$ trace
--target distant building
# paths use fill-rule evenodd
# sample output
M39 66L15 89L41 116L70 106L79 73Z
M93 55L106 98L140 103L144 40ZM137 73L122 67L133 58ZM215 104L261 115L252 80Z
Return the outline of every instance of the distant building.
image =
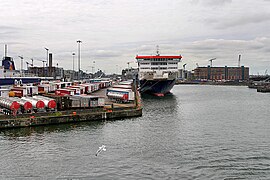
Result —
M193 80L194 77L192 76L194 76L192 72L187 70L181 69L179 69L178 72L178 79L181 80Z
M207 66L209 67L198 67L195 69L194 70L194 78L197 80L248 80L249 78L249 67L243 67L245 66L237 67L226 67L228 66L222 67L213 67Z
M28 73L31 73L37 75L35 76L44 77L53 77L55 79L60 79L64 78L64 72L63 68L53 67L51 67L51 71L49 74L49 68L47 67L29 67L28 69ZM49 75L50 74L52 75Z
M138 75L138 68L125 68L127 69L123 69L122 72L122 79L126 80L136 78Z

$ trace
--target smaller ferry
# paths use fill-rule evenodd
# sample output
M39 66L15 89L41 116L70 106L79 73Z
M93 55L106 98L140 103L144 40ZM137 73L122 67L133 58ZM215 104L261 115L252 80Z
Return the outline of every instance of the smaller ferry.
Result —
M15 69L15 64L12 57L8 57L7 54L7 47L5 44L5 55L2 60L2 66L0 66L0 87L2 86L18 84L22 84L37 83L42 81L40 80L53 79L49 77L37 77L33 75L29 74L26 76L22 75L24 74L18 70Z
M168 93L169 93L175 84L176 80L178 76L178 64L181 60L182 56L181 55L173 56L172 55L168 56L164 56L159 54L159 50L157 50L157 54L153 56L142 56L136 55L136 59L138 63L139 74L138 72L140 87L140 89L139 89L141 93L148 93L153 94L157 96L163 96Z

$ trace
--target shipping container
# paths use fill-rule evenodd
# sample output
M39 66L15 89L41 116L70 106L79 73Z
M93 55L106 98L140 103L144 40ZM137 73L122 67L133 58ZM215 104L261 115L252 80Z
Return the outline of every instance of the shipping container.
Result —
M112 85L114 86L111 88L115 88L128 89L132 89L132 86L130 85L125 85L120 84L116 85Z
M23 86L24 89L25 87L27 91L27 95L30 96L37 95L38 93L38 87L36 86Z
M39 94L46 93L50 92L49 91L49 85L45 84L41 84L43 85L38 85L38 90Z
M68 89L73 90L75 95L79 95L83 93L80 92L82 92L80 88L74 87L69 87L65 88Z
M80 86L85 87L85 93L87 94L91 93L91 85L89 84L80 84Z
M10 89L12 90L10 91L14 92L15 97L22 97L27 96L27 90L24 88L15 87Z
M10 89L0 89L0 97L6 98L10 97L9 96Z
M75 95L75 91L71 89L57 89L55 92L56 95L62 95L60 96L69 95Z
M136 100L135 99L135 97L134 92L130 89L113 88L108 88L106 94L108 97L109 98L113 100L124 102L128 102Z

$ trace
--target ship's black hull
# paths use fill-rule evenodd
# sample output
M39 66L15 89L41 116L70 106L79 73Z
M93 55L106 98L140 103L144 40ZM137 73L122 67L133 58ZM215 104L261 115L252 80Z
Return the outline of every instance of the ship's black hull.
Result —
M175 84L176 80L140 80L140 92L142 93L146 93L153 94L159 96L163 96L168 93L169 93L171 89L172 89Z

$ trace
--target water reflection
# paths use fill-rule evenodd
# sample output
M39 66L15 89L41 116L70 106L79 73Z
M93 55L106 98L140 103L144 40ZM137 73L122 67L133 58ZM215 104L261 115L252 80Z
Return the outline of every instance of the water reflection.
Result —
M9 129L5 129L0 131L0 136L7 137L12 140L13 138L14 140L17 139L19 137L26 137L31 136L34 134L44 134L61 132L72 131L85 128L90 129L99 129L103 127L105 125L106 121L94 121L92 122L86 122L72 123L55 125L43 126L29 127L21 128Z

